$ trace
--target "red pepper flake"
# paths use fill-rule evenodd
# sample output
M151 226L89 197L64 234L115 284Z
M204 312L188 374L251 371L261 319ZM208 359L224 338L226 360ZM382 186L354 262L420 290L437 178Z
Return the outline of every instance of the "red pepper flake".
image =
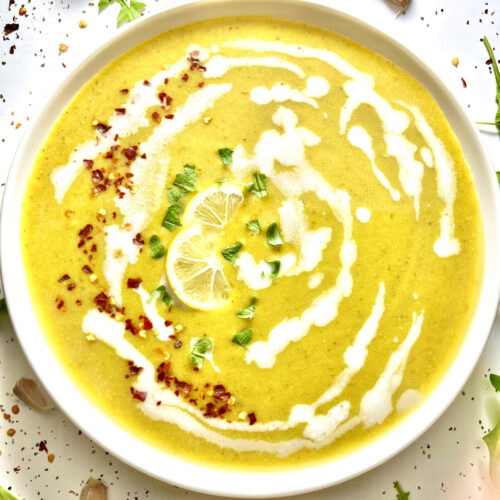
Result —
M62 275L59 279L58 282L62 282L66 280L70 279L70 275L66 274Z
M206 67L201 65L198 67L199 71L204 72L206 72Z
M115 111L116 115L125 115L126 113L126 109L124 108L115 108Z
M181 79L184 81L187 81L189 78L189 76L186 72L182 77Z
M217 408L216 407L214 403L209 402L206 407L205 412L203 415L208 418L214 418L218 416Z
M19 24L17 23L9 23L4 25L4 35L6 36L18 30L19 28Z
M150 86L151 85L149 81L148 80L144 80L143 83L143 85L148 86Z
M92 189L93 194L96 196L100 194L102 192L106 191L107 187L107 186L103 184L101 184L94 186Z
M129 89L123 88L125 89L121 89L119 92L122 94L127 94L129 93Z
M59 309L59 310L63 308L64 304L64 301L60 299L57 305L57 309Z
M96 304L100 312L106 311L107 309L109 298L104 292L102 292L95 297L94 296L94 301Z
M72 291L75 287L76 289L76 284L70 283L67 287L68 291Z
M81 270L87 274L92 274L93 271L91 269L88 265L84 265Z
M152 114L152 118L156 123L160 123L161 121L161 117L159 113L157 112L153 112Z
M127 286L128 288L137 289L143 280L140 278L128 278L127 282Z
M148 331L153 329L153 325L149 318L148 317L144 317L143 322L142 330L143 329Z
M203 82L199 82L198 85L199 88L202 88L203 87L205 83Z
M99 184L103 179L104 177L102 170L98 169L92 171L92 180L95 184Z
M183 344L182 345L182 341L178 340L176 340L173 345L175 349L177 349L181 348Z
M134 387L130 387L130 390L133 398L142 401L142 402L145 401L147 394L147 392L143 391L136 391Z
M132 335L136 335L138 334L138 330L133 324L131 319L127 319L125 322L125 330L126 330L130 331Z
M131 376L136 376L144 369L141 367L135 366L132 361L128 361L129 371Z
M48 450L46 446L46 441L39 441L41 442L36 444L36 445L38 448L38 449L40 452L45 451L47 454L48 452Z
M93 160L89 159L84 159L83 162L86 168L90 170L92 169L94 162Z
M230 392L226 392L226 390L224 386L220 384L214 386L214 390L213 397L219 400L223 401L227 401L231 398L231 394Z
M165 117L165 118L170 120L174 118L174 114L167 114Z
M164 323L166 327L168 327L172 325L172 321L167 320L166 319Z
M15 468L14 466L13 471L17 473L18 472L22 469L18 466L16 467Z
M16 47L16 45L12 45L9 50L9 52L12 56L14 54Z
M145 242L142 238L142 237L141 233L137 233L134 239L133 238L133 243L137 245L141 246L145 244Z
M127 159L131 161L135 159L137 155L137 151L135 150L138 149L133 147L129 147L127 148L122 150L122 152L126 157Z
M169 80L170 79L166 78L165 77L164 82L165 85L168 84Z
M97 124L97 128L101 134L104 134L111 129L111 126L106 125L100 122Z
M79 231L78 236L82 239L86 238L93 229L93 227L91 224L87 224L84 228Z
M77 299L75 303L76 303L77 306L81 306L82 304L81 300Z
M157 381L163 382L167 382L168 380L171 363L169 362L162 362L157 368L156 373L157 371Z
M97 245L94 243L91 248L91 252L96 252L97 250Z
M464 88L467 88L467 84L464 78L462 76L461 80Z
M192 389L192 385L186 382L180 381L176 379L175 380L175 386L181 391L189 395Z
M159 101L163 104L161 105L165 105L167 100L167 94L163 92L160 92L158 95Z
M257 419L254 412L248 414L249 422L250 425L252 425L256 423Z

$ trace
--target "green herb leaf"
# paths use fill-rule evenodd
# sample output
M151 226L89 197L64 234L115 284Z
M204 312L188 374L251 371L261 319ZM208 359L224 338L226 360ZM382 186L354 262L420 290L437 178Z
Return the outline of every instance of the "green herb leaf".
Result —
M0 311L2 310L6 310L6 303L5 299L0 299Z
M410 494L409 492L405 492L401 485L400 485L399 481L395 481L392 486L396 489L397 493L397 500L409 500Z
M180 221L179 216L183 211L182 206L178 204L170 205L162 222L162 226L171 231L175 230L182 225Z
M267 230L266 235L268 244L272 246L278 246L282 244L283 242L281 238L277 224L278 223L272 222L274 223L270 224Z
M261 173L255 173L253 176L253 183L246 186L245 188L246 190L260 198L266 197L268 193L266 185L266 175Z
M250 328L245 328L245 329L234 335L232 341L233 342L239 345L245 349L248 349L248 345L250 342L252 338L252 329Z
M116 0L100 0L98 4L99 11L100 10L102 10L108 6Z
M203 338L199 340L194 345L190 354L190 359L192 364L199 369L202 368L206 353L209 349L213 347L213 344L211 340L207 338Z
M160 285L150 296L147 301L149 303L156 300L160 300L168 307L172 306L172 298L168 293L165 286L164 285Z
M9 492L0 486L0 500L17 500L17 498L15 497Z
M247 223L246 222L246 227L251 231L256 234L260 233L261 231L261 227L259 222L256 218L255 220L252 220Z
M274 261L269 261L265 262L269 265L269 272L267 276L274 280L278 277L280 269L281 264L279 260L272 260Z
M145 7L145 4L135 0L100 0L98 4L99 10L100 11L104 9L116 1L120 4L121 7L118 15L117 22L118 27L123 23L132 21L138 18Z
M495 115L495 124L500 133L500 73L495 56L488 40L486 36L483 36L483 40L489 55L492 65L493 71L495 76L496 84L496 95L497 111Z
M177 189L172 187L167 190L167 194L168 200L172 203L176 203L182 197L182 193Z
M176 175L174 183L175 186L179 187L182 195L185 195L186 193L196 191L197 181L197 175L195 172L195 166L187 163L184 167L184 173L180 173Z
M495 389L496 391L500 391L500 376L495 374L490 374L489 379L492 385Z
M221 252L223 257L227 260L234 264L235 264L236 259L239 252L243 246L242 242L237 241L234 245L224 248Z
M258 301L256 297L253 297L249 306L248 306L237 313L236 314L237 317L244 319L249 319L249 320L253 319L255 312L255 307Z
M150 239L150 243L151 253L153 258L156 259L163 257L165 254L165 250L163 245L160 239L157 235L152 235Z
M221 148L223 149L218 149L218 152L220 157L223 164L224 165L230 165L233 161L232 157L233 153L233 150L228 148Z

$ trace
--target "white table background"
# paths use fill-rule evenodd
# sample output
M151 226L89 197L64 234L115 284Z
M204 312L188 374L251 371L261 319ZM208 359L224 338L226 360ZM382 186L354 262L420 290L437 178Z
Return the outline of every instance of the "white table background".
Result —
M76 498L89 475L100 478L109 486L108 495L109 500L176 499L206 499L210 497L175 488L152 479L130 468L95 445L57 410L42 415L19 402L20 414L12 415L11 406L18 403L11 390L18 378L34 376L17 342L6 312L0 314L0 412L11 414L11 422L0 418L0 484L22 499L58 500ZM493 489L488 474L487 449L481 439L490 426L500 418L500 395L495 394L487 379L489 371L500 373L500 315L479 364L462 393L436 424L406 450L385 464L344 484L296 498L352 500L390 499L397 498L391 484L397 479L411 494L411 500L461 499L488 500L500 498L500 492ZM115 33L118 5L113 5L98 15L97 0L15 0L9 9L9 0L2 0L0 7L0 29L15 18L21 28L0 41L0 170L1 194L13 155L29 122L54 88L87 54ZM323 2L360 18L391 34L416 53L436 71L466 109L472 121L493 121L496 109L494 78L485 62L488 57L480 38L486 33L500 60L500 0L414 0L405 15L396 16L398 9L383 0L324 0ZM496 169L500 170L500 138L495 130L484 128L482 138ZM146 16L182 1L147 0ZM47 453L38 451L37 443L46 439L48 451L56 456L52 464L48 462ZM22 1L26 2L27 16L18 16ZM59 54L60 42L70 47L66 53ZM88 22L87 28L81 30L78 25L82 18ZM459 57L459 67L452 66L452 57ZM6 436L9 428L17 430L13 437ZM468 83L464 89L461 78Z

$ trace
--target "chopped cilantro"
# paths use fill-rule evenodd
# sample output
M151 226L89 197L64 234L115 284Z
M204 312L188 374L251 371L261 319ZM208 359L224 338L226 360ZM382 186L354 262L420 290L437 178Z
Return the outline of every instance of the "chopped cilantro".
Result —
M121 8L118 14L117 23L118 26L126 22L130 22L138 18L145 7L145 4L134 0L100 0L98 6L100 11L104 9L116 1L120 4Z
M197 181L197 175L195 172L195 166L187 163L184 167L184 173L177 174L174 181L174 185L180 188L181 195L185 195L186 193L196 191Z
M182 206L178 204L170 205L162 222L162 226L171 231L175 230L182 225L180 221L179 216L183 211Z
M203 338L199 340L194 345L190 354L190 358L191 362L196 368L201 369L204 361L206 352L214 346L211 340L207 338Z
M245 329L234 335L232 341L233 342L241 346L246 349L248 349L248 345L250 342L252 338L252 329L250 328L245 328Z
M396 490L397 494L397 500L409 500L410 494L409 492L405 492L401 485L400 485L399 481L395 481L394 483L393 481L393 486Z
M269 268L269 273L265 275L267 276L274 280L278 277L280 269L281 264L279 260L274 260L272 261L267 261L266 263L268 264Z
M163 245L160 239L157 235L152 235L150 239L150 243L151 253L153 258L156 259L163 257L165 254L165 250Z
M153 301L160 300L169 308L172 304L172 298L168 293L165 286L164 285L160 285L150 296L147 302L149 303Z
M253 319L255 313L255 309L257 301L257 297L253 297L249 306L246 307L237 313L235 314L240 318L245 319L249 319L249 320Z
M222 149L218 149L218 152L222 162L224 166L230 165L233 161L232 154L233 156L233 150L228 148L220 148Z
M500 376L495 374L490 374L489 379L492 385L495 389L496 391L500 391Z
M238 241L234 245L224 248L221 252L223 257L227 260L234 264L236 260L237 256L243 245L242 243Z
M246 190L260 198L266 197L268 193L266 185L266 175L261 173L255 173L253 176L253 182L245 187Z
M167 194L168 200L172 203L176 203L182 197L182 193L177 189L172 187L167 190Z
M272 246L278 246L282 244L283 242L281 238L277 224L278 223L272 222L274 223L270 224L267 230L266 235L268 244Z
M261 231L261 227L259 222L256 218L255 220L252 220L246 223L246 227L251 231L256 234L260 233Z
M0 500L16 500L18 499L11 494L11 493L0 486Z

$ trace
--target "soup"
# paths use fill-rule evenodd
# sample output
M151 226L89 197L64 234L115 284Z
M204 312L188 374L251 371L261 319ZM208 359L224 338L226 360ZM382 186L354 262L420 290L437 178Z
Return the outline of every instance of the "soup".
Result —
M60 117L38 155L25 196L21 234L34 305L50 343L68 374L94 404L134 435L174 455L213 466L250 469L291 468L333 459L367 445L397 425L434 390L462 344L476 305L483 260L482 225L475 188L458 143L433 98L412 77L382 57L329 31L281 19L247 17L217 19L180 28L152 39L109 64L85 85Z

